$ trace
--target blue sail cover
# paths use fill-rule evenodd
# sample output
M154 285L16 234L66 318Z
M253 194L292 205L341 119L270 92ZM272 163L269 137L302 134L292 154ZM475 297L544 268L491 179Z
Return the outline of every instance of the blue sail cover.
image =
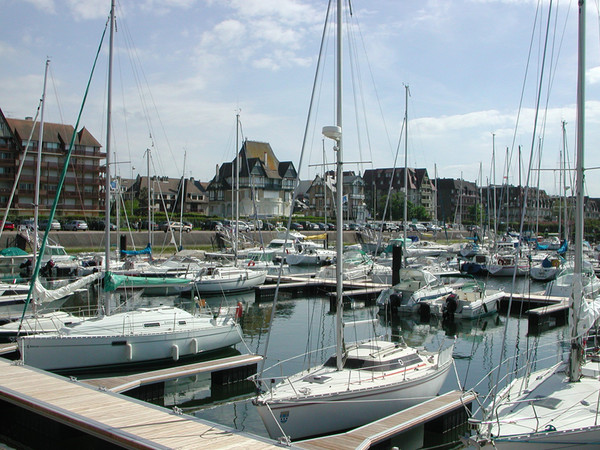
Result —
M568 248L568 241L565 239L558 250L557 251L558 254L562 254L566 253L566 252Z
M121 255L126 256L131 256L147 254L151 254L151 247L150 242L144 249L140 250L122 250L120 251Z

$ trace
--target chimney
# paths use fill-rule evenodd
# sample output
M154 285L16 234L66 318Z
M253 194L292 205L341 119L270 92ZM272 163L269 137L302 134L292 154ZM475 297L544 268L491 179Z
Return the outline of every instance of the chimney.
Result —
M218 177L219 173L219 164L216 164L216 171L215 176Z
M268 161L267 152L264 152L264 163L266 167L268 165Z

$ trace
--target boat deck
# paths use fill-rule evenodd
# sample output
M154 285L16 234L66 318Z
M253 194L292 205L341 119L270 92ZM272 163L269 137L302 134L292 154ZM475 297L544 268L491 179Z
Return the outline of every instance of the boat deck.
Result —
M0 399L50 419L125 448L147 449L166 448L188 449L239 448L265 449L279 447L273 441L219 425L199 420L194 417L179 413L117 394L97 389L79 381L75 381L26 366L15 365L0 359Z

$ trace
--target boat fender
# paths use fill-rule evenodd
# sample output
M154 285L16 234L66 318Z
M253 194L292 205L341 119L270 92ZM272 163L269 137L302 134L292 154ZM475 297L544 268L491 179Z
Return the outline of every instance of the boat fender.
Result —
M243 306L242 302L238 302L237 305L236 309L235 314L236 319L241 319L243 311Z
M194 354L198 353L198 341L196 338L192 338L190 341L190 350L192 354Z
M488 313L488 308L486 303L483 303L483 309L486 314Z
M132 344L128 342L128 343L125 344L127 361L128 359L130 362L133 358L133 348Z
M174 361L178 361L179 359L179 348L175 343L171 348L171 354L172 358Z

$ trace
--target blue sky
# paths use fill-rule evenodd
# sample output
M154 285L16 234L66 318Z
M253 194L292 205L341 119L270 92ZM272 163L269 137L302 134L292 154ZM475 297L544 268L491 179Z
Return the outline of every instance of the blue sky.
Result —
M575 146L576 56L577 0L553 2L539 113L540 126L534 137L533 126L549 0L457 0L451 1L353 0L351 26L347 27L352 44L345 42L344 117L344 158L352 170L393 166L397 147L401 146L396 165L404 165L404 143L399 141L405 106L405 85L409 86L408 166L428 168L428 174L477 181L481 172L484 185L492 181L492 133L495 137L495 181L500 184L506 171L506 148L512 154L508 177L511 184L518 184L517 147L521 145L522 163L521 180L524 185L533 141L535 146L534 168L538 163L538 139L543 137L540 186L553 194L558 188L559 153L562 147L561 120L566 120L567 144L571 168ZM326 0L118 0L113 100L113 145L119 174L145 173L144 149L153 147L152 173L178 177L185 170L186 175L209 182L217 165L233 159L235 150L235 113L240 111L243 138L269 142L278 158L299 164L327 4ZM41 94L46 56L51 60L46 103L46 121L74 124L110 7L110 0L2 0L0 51L0 106L7 117L21 118L34 115ZM332 78L333 40L329 36L325 45L322 76L319 80L301 168L302 179L313 179L324 159L333 162L331 143L322 141L321 127L335 124ZM589 2L587 19L586 167L600 167L598 83L600 79L598 13L595 2ZM106 138L106 41L80 124L88 128L104 146ZM594 170L587 172L587 194L600 198L600 179ZM530 185L537 185L537 174L531 174Z

